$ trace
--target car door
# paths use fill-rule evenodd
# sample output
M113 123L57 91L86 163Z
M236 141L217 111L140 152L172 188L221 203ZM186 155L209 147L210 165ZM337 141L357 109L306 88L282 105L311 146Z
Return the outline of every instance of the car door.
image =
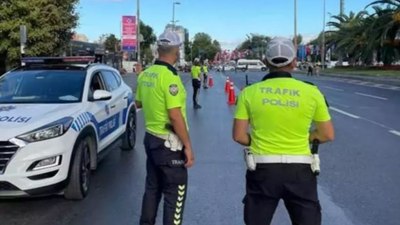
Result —
M107 88L100 71L95 71L92 75L89 88L88 101L89 99L89 108L88 113L97 130L98 144L98 151L104 150L105 144L105 140L108 135L108 126L107 122L110 117L110 111L109 107L111 100L95 101L93 99L93 93L97 90L103 90L107 91Z
M121 86L122 81L110 70L102 70L102 72L101 73L107 87L107 90L112 93L112 98L110 102L110 112L111 116L116 123L116 125L112 131L111 130L112 134L113 137L117 137L121 134L122 134L124 130L123 117L123 111L127 104L127 100L125 91Z

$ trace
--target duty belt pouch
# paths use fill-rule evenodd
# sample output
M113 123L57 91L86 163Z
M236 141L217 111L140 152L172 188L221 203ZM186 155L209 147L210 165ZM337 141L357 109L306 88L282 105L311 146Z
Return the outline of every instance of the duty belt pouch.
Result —
M247 168L250 171L255 171L256 169L256 163L254 157L249 148L245 148L244 151L244 156Z
M169 123L168 125L167 123L166 128L171 131L170 132L168 135L168 136L164 143L165 147L166 147L172 151L181 151L183 148L183 144L179 138L175 133L173 130L173 128Z
M320 171L320 161L319 156L318 154L314 154L312 155L313 161L312 159L311 169L312 171L316 176L319 175Z

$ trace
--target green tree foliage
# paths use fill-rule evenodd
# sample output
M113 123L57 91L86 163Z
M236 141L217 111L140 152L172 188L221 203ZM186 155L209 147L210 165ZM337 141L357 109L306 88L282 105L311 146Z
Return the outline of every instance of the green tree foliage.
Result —
M118 52L120 48L120 40L113 34L107 34L105 40L103 44L105 49L106 50L110 52Z
M257 34L249 34L251 35L247 35L247 39L243 42L241 43L237 49L240 51L247 50L251 50L250 54L246 56L248 57L246 58L259 58L261 59L263 54L265 54L266 49L268 42L272 39L268 36Z
M143 36L143 42L141 42L141 50L142 48L141 54L141 58L144 58L145 53L147 58L153 57L152 56L152 54L149 55L150 52L151 54L150 46L155 43L155 42L157 38L152 27L148 25L147 25L141 21L140 22L140 32Z
M326 33L326 45L327 49L335 45L335 53L341 55L347 56L349 63L353 65L357 62L361 62L367 66L373 62L382 61L384 64L389 65L400 59L400 0L381 0L370 3L366 8L372 8L370 15L367 11L363 11L356 13L351 11L348 15L342 14L343 15L332 16L331 20L327 25L331 28ZM322 47L321 36L310 44L318 44Z
M197 33L194 37L194 39L192 45L193 54L193 58L198 57L199 57L203 60L207 59L211 60L215 57L216 53L221 51L221 47L219 42L216 40L212 40L211 36L205 33Z
M61 1L47 0L2 0L0 4L0 74L6 70L6 66L13 66L17 65L20 57L20 43L19 36L20 25L26 25L27 29L28 38L26 50L26 54L30 56L39 56L58 55L64 51L70 40L72 35L72 29L76 27L78 18L75 8L79 0L65 0Z

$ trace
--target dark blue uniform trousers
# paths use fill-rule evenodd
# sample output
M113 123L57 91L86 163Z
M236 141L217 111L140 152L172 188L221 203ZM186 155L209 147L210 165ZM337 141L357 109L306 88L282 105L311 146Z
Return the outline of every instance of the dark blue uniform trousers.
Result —
M182 225L184 205L186 197L187 185L187 170L184 166L185 158L183 151L172 151L164 146L165 140L161 139L150 134L146 133L144 141L144 145L146 150L147 159L146 166L147 172L145 188L145 192L143 197L141 218L140 219L140 225L155 225L158 208L162 195L164 198L164 206L163 225Z
M317 189L317 182L316 177L311 170L310 165L304 164L258 164L256 171L247 171L246 178L246 195L243 201L244 205L244 220L246 225L265 225L270 224L274 213L280 200L283 199L291 219L293 225L321 225L321 209L318 198Z

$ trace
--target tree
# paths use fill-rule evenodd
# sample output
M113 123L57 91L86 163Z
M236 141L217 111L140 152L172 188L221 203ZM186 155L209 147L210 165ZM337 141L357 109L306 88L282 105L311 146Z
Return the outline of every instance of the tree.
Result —
M249 50L251 51L247 58L259 58L261 59L266 50L267 44L272 39L268 36L257 34L249 34L251 35L247 35L247 39L243 42L241 43L237 49L238 50L240 51Z
M140 22L140 32L143 36L143 42L141 42L141 50L142 48L141 54L141 58L143 58L145 54L146 54L147 57L151 57L148 55L150 51L151 53L150 47L156 40L157 39L151 26L147 25L141 21ZM147 52L147 55L146 53Z
M45 0L2 0L0 11L0 74L6 71L7 66L16 66L20 57L20 49L19 30L20 25L26 25L28 37L27 43L26 54L30 56L37 56L60 55L66 48L73 34L72 29L76 27L78 18L75 7L79 0L65 0L61 1Z
M208 59L213 59L217 53L217 52L221 51L220 43L216 40L212 40L211 36L205 33L197 33L194 37L192 48L193 52L193 58L195 57L199 57L203 60Z
M383 61L387 65L391 64L399 58L400 52L400 0L383 0L379 1L374 1L366 7L372 6L375 12L369 17L370 23L368 33L370 34L369 38L374 45L378 45L379 47L377 50L377 55L379 55L379 61ZM382 8L380 4L385 4L387 8Z
M116 38L117 37L113 34L109 34L108 36L107 34L105 40L103 44L105 49L106 50L110 52L118 52L120 48L120 40Z
M300 45L303 41L303 36L300 34L298 34L297 37L297 45ZM294 42L294 37L292 41Z

